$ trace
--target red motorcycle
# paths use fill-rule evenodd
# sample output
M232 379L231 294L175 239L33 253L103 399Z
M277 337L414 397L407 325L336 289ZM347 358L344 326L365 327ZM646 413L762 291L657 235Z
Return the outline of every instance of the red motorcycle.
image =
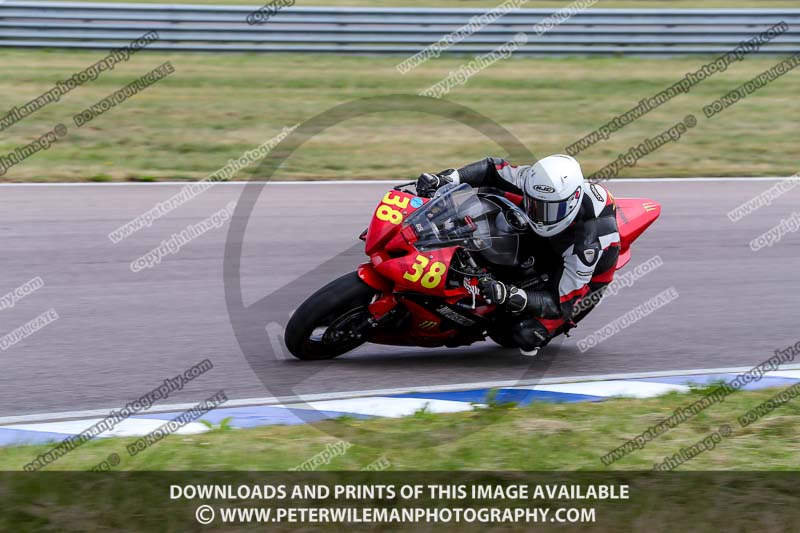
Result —
M529 255L521 238L527 218L520 208L521 196L489 189L475 189L466 184L446 186L431 199L423 198L409 192L410 183L393 188L384 195L374 213L369 226L361 235L369 260L356 270L331 282L312 295L295 311L286 327L285 344L294 357L305 360L331 359L350 351L364 343L428 347L468 345L489 338L504 346L511 346L501 325L506 324L508 316L504 310L486 302L478 292L479 279L490 271L498 278L529 290L542 289L548 277L537 272L533 255ZM617 271L630 260L630 245L660 216L661 206L650 199L615 199L621 247Z

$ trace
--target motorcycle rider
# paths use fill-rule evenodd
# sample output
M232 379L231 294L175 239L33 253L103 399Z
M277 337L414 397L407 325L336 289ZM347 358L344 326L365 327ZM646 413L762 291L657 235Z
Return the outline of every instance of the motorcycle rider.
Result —
M466 183L473 187L492 187L522 196L524 210L530 221L531 232L524 233L523 239L536 242L531 247L548 256L544 264L554 265L549 274L550 286L544 290L525 290L503 282L490 275L483 277L479 283L481 294L485 299L507 309L514 318L508 326L511 340L525 355L534 355L556 335L569 330L597 304L606 286L612 281L619 253L620 242L613 196L602 186L585 182L579 163L568 155L555 154L544 158L531 165L515 166L500 158L489 157L457 169L449 169L436 174L422 173L416 182L419 196L430 196L440 187L448 183Z

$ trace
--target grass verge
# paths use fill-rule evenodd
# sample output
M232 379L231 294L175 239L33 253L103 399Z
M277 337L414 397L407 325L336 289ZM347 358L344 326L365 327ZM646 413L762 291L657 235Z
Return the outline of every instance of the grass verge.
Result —
M393 470L444 471L473 470L589 470L651 470L654 464L694 444L727 423L733 428L733 434L677 469L682 470L794 470L800 463L800 404L790 402L744 430L737 424L737 418L776 394L776 390L735 393L608 467L599 458L699 398L708 390L699 390L684 394L672 393L653 399L613 399L602 402L566 403L536 403L526 407L496 406L470 413L432 414L421 412L407 418L360 420L345 418L312 425L264 427L244 430L222 429L192 436L170 436L134 456L126 454L126 446L136 441L132 438L98 439L87 443L49 465L45 470L87 470L116 453L121 461L113 470L138 471L188 470L199 471L284 471L298 466L324 450L341 450L318 470L359 470L369 465L381 464ZM0 448L0 470L19 470L51 445Z
M454 56L434 59L402 76L395 68L403 57L385 57L278 54L166 54L144 51L11 126L0 134L0 156L32 141L62 122L70 132L47 150L33 154L0 177L4 181L199 180L278 134L281 130L345 102L378 95L415 94L443 79L470 59ZM772 66L781 58L754 55L701 82L687 94L679 95L578 156L587 174L600 169L640 142L661 132L692 112L700 122L677 142L667 144L621 172L620 177L790 175L798 171L796 141L798 123L790 117L800 115L800 77L793 71L709 120L704 118L701 108ZM708 58L513 58L493 64L450 92L446 98L485 114L511 131L538 156L565 151L565 147L700 67ZM421 113L386 113L349 120L332 127L303 145L279 170L277 179L327 179L414 178L421 172L454 167L491 155L503 155L495 144L463 125ZM103 53L2 50L0 56L0 98L7 108L22 105L103 57ZM80 128L72 124L72 117L164 62L171 61L176 72Z

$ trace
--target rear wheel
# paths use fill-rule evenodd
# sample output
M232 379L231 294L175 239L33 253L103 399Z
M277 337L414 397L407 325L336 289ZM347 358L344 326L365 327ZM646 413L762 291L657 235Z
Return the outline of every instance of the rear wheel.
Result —
M377 292L361 280L356 273L352 272L333 281L319 290L307 299L293 314L287 325L285 333L285 342L288 349L296 358L304 360L320 360L334 358L356 348L368 340L365 326L370 316L368 307Z

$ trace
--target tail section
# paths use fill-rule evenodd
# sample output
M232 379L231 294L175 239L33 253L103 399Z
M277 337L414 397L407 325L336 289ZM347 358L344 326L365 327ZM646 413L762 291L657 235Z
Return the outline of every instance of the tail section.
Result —
M616 215L620 236L621 246L617 269L621 268L631 259L630 246L661 214L661 205L652 200L639 198L616 198Z

